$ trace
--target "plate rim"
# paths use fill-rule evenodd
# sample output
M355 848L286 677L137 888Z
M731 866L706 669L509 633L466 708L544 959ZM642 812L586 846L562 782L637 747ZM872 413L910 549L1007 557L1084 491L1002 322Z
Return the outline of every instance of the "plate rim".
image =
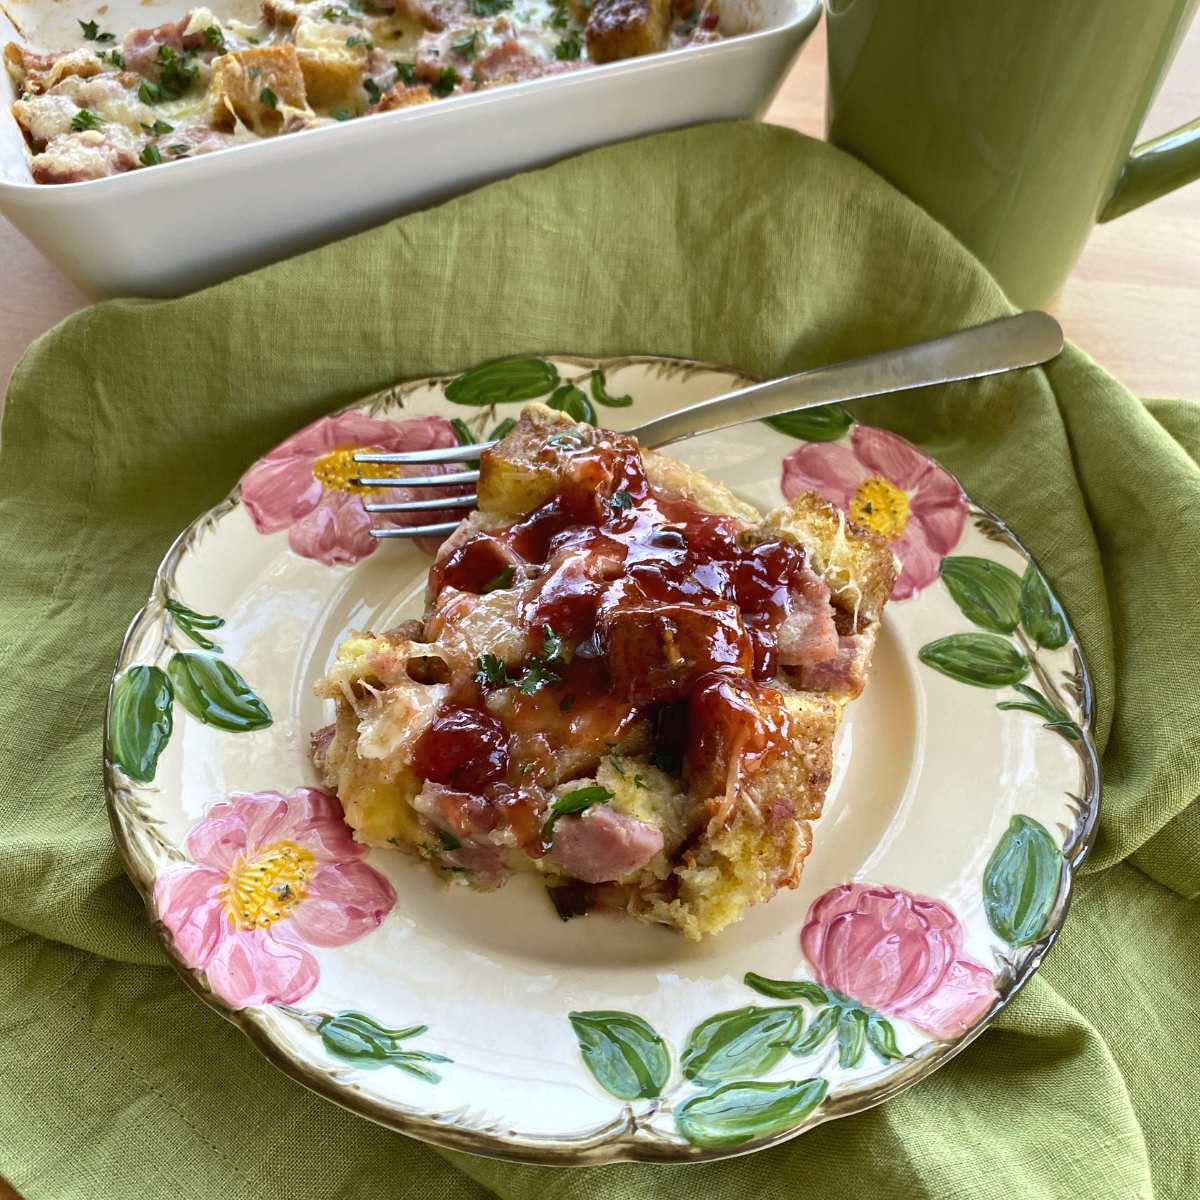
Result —
M631 1103L625 1102L619 1119L569 1142L556 1135L516 1140L397 1109L338 1083L309 1060L291 1052L270 1035L268 1024L255 1007L236 1009L221 1000L204 983L199 969L188 966L175 952L169 932L155 913L152 899L155 876L143 871L118 809L118 782L110 756L110 719L114 689L131 646L165 586L164 582L201 528L231 512L240 501L240 478L223 498L190 521L172 541L155 570L151 590L125 631L116 655L105 705L101 751L107 815L122 867L138 893L169 962L191 992L238 1029L274 1067L323 1098L388 1129L443 1148L529 1165L594 1166L620 1162L699 1163L744 1156L788 1142L820 1125L873 1108L927 1078L972 1043L1019 994L1057 940L1069 915L1076 876L1096 840L1102 795L1102 770L1095 739L1095 688L1069 609L1060 602L1080 682L1082 815L1062 845L1063 871L1045 932L1029 947L1022 967L975 1025L953 1041L928 1043L911 1055L909 1065L877 1084L827 1098L793 1127L734 1146L708 1147L636 1137ZM733 366L671 355L626 355L606 357L544 351L528 352L546 360L603 369L670 364L691 372L724 374L749 384L762 377ZM447 382L462 372L406 378L322 413L322 417L386 405L423 386ZM962 490L970 505L994 523L1003 540L1041 571L1038 561L1005 520Z

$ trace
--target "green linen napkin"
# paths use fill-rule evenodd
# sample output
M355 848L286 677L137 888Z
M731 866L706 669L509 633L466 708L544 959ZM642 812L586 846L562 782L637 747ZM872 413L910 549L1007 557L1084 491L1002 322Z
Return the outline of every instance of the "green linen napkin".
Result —
M734 124L686 130L591 153L178 301L105 303L74 316L30 348L11 381L0 460L0 1169L29 1198L174 1196L198 1200L419 1195L567 1200L762 1196L996 1198L1192 1196L1200 1170L1195 1014L1200 1002L1200 732L1196 548L1200 543L1200 410L1181 402L1141 403L1073 347L1047 370L859 406L859 414L911 437L959 474L974 497L1004 514L1041 561L1072 614L1096 679L1105 782L1101 831L1065 932L1040 973L986 1034L929 1080L882 1106L753 1157L691 1167L612 1166L559 1172L440 1152L349 1115L275 1072L238 1032L189 994L168 966L111 846L99 769L101 719L113 656L161 555L182 525L221 497L253 458L318 414L402 377L453 370L506 352L664 353L781 373L930 336L1009 311L995 283L945 231L864 167L828 146L773 127Z

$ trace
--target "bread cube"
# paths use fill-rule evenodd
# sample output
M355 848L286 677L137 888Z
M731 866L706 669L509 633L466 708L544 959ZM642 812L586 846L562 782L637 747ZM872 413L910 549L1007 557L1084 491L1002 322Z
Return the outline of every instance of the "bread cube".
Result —
M208 96L210 120L215 128L231 130L238 121L258 136L269 136L280 132L285 118L285 109L308 109L306 87L296 48L290 44L248 48L222 55L213 60Z
M593 6L585 29L589 58L597 64L658 52L666 48L672 17L671 0L598 0Z

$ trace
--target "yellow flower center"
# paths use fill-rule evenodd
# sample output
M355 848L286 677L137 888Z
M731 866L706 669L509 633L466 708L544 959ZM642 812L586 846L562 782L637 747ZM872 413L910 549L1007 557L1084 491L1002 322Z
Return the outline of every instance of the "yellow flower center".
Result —
M354 462L353 456L358 453L375 449L370 447L340 447L323 455L314 462L312 470L314 477L324 488L363 495L379 490L366 487L351 481L365 473L370 477L379 478L396 477L401 473L396 466L384 464L363 464Z
M889 540L895 540L903 533L909 519L910 505L908 494L883 477L875 476L863 481L856 490L849 507L849 517L856 523L876 532Z
M286 916L289 908L305 896L315 865L315 858L310 852L291 841L280 841L268 847L254 859L238 863L230 874L225 900L230 921L239 930L264 929Z

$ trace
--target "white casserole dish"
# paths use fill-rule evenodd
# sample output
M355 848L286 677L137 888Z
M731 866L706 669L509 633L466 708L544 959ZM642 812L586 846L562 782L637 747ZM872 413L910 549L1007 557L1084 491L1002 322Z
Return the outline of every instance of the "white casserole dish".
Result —
M613 63L426 105L394 111L112 177L61 186L33 183L25 144L9 109L15 91L6 71L0 74L0 212L69 277L92 295L175 296L462 193L482 183L603 144L704 121L760 117L819 17L820 0L722 0L721 30L729 40ZM0 0L0 40L57 49L82 43L76 20L97 16L93 6L67 6L59 0ZM112 0L96 19L120 38L130 29L161 24L194 7L185 0ZM255 6L241 2L209 4L221 14L240 15Z

